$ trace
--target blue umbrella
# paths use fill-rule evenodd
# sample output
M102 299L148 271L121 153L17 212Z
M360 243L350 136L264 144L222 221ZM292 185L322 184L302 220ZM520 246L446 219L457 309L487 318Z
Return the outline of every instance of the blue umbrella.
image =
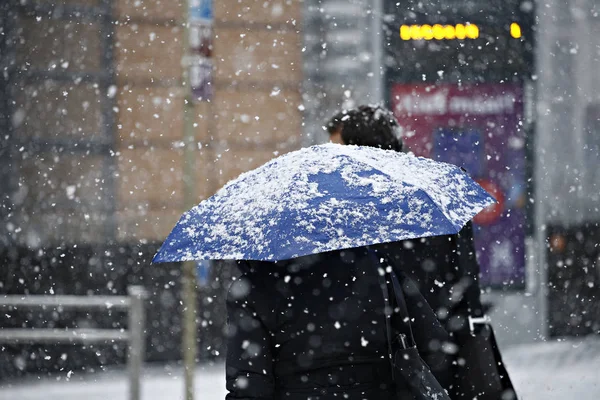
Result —
M457 166L407 154L367 147L326 144L302 149L279 157L254 170L241 175L227 184L214 195L183 215L154 258L153 262L166 262L213 259L254 260L283 260L323 252L415 238L458 233L465 223L485 207L494 203L494 199Z

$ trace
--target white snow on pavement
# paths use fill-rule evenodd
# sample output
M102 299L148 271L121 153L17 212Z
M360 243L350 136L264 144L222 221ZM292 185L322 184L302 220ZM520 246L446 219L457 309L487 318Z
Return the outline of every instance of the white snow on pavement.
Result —
M5 382L0 382L0 400L125 400L129 400L129 384L126 370L116 370L111 372L87 373L74 373L69 382L65 380L67 373L59 377L21 380L15 383ZM171 368L160 366L147 366L143 374L141 400L184 400L184 393L183 368ZM196 371L194 383L195 391L195 398L199 400L223 400L226 394L223 364L199 366Z
M563 400L567 399L588 400L600 400L600 340L592 338L581 341L559 341L514 346L503 351L503 357L521 400ZM0 400L128 400L128 384L126 370L116 370L92 374L75 373L66 381L67 372L58 378L24 379L13 382L0 382ZM146 367L142 385L142 400L183 400L183 370L179 367L173 368L158 365ZM197 368L195 376L195 397L199 400L223 400L225 395L224 364L203 365Z
M557 341L516 346L506 349L503 353L503 357L520 399L527 400L596 400L600 399L600 340L596 337L592 337L582 340L575 340Z

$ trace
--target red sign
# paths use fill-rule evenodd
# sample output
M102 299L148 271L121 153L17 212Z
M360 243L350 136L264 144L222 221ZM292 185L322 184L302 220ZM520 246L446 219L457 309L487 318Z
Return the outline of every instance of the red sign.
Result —
M481 281L483 285L500 286L514 285L522 286L524 282L525 198L525 135L521 127L523 116L522 91L520 86L512 84L485 84L471 85L418 83L414 84L394 84L391 89L393 111L403 129L403 139L406 147L416 155L427 157L461 166L489 192L499 202L482 211L474 218L475 238L478 259L481 266Z

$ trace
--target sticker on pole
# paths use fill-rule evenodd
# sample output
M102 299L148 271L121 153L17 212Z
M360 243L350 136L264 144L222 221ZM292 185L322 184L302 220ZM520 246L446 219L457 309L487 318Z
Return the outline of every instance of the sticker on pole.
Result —
M196 262L197 279L199 287L205 287L209 284L210 280L211 264L211 260L200 260Z
M213 10L213 0L189 0L189 21L203 21L208 22L212 21L214 17Z
M195 101L211 101L213 94L212 80L213 76L213 67L212 60L200 57L194 57L190 66L189 76L191 89Z

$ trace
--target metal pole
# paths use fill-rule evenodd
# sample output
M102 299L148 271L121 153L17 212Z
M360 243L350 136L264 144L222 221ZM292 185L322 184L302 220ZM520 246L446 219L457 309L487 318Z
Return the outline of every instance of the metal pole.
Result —
M195 190L196 140L194 126L194 102L192 96L190 77L191 56L189 42L189 0L183 6L183 37L182 84L184 92L183 119L184 160L183 171L184 197L185 208L189 209L195 205ZM182 276L182 301L183 305L182 332L182 353L184 371L185 400L194 400L194 372L197 349L196 340L196 268L194 262L184 262Z
M110 152L106 152L103 158L102 171L104 181L103 188L105 194L104 207L106 211L106 221L104 225L104 238L108 243L115 242L117 238L117 219L118 183L117 179L118 173L118 158L112 156L112 152L117 150L118 146L117 115L114 111L117 101L116 96L104 95L101 100L102 124L102 133L111 150ZM114 51L116 39L116 26L113 14L113 0L104 0L100 3L103 14L101 18L100 29L102 52L101 64L103 70L108 78L101 80L103 93L108 93L111 86L116 84L115 57Z
M534 238L536 246L536 260L539 276L538 280L539 288L537 295L539 322L539 339L544 340L548 338L549 328L548 319L549 315L548 292L547 237L547 223L549 208L547 204L551 186L547 183L552 174L548 175L548 169L553 167L545 162L551 158L545 155L549 150L552 155L551 147L553 127L548 116L542 112L537 114L534 135L534 170L533 174L534 190ZM553 44L557 37L557 28L554 22L555 12L553 8L545 9L540 6L537 14L538 20L538 26L543 29L535 29L535 61L537 78L536 85L536 100L544 104L550 104L553 96L547 83L558 79L554 74L554 58L552 54Z
M196 335L197 326L196 321L196 274L195 263L191 262L185 262L183 268L183 303L184 307L183 312L183 341L182 346L184 370L185 400L194 400L194 372L197 352Z
M145 328L145 319L144 300L146 297L146 293L143 287L139 286L131 286L127 288L130 297L129 322L130 339L129 343L128 360L128 364L130 379L130 400L140 400L141 396L141 387L140 383L142 366L145 353L145 338L144 334Z
M383 45L383 0L373 0L372 9L371 42L373 59L372 57L372 75L371 102L374 103L383 103L383 88L382 90L383 72L382 63L383 57L383 53L382 49Z

